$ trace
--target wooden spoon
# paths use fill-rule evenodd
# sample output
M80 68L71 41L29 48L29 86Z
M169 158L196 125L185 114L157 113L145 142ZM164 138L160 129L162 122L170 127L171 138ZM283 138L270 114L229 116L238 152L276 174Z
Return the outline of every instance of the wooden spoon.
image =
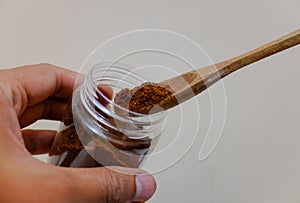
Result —
M221 79L239 69L269 56L294 46L298 45L300 42L300 29L295 31L281 37L273 41L241 55L219 63L206 67L191 71L167 80L155 84L171 90L172 94L162 100L158 103L149 105L145 104L140 112L143 113L154 113L162 110L166 110L175 106L195 96L203 91Z

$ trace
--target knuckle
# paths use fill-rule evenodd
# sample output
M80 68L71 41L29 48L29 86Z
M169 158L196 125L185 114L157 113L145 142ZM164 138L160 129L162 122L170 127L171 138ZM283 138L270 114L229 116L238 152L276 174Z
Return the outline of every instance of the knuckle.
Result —
M42 67L48 68L53 67L55 66L49 63L39 63L38 65Z
M114 172L109 172L109 178L107 179L106 190L107 197L106 202L117 202L115 203L122 202L126 202L126 195L123 194L127 194L125 190L126 190L126 182L122 176Z

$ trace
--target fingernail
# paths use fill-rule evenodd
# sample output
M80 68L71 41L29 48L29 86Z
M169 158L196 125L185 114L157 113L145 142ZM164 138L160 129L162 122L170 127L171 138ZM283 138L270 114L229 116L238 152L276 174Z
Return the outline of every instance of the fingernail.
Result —
M136 186L136 194L134 200L135 201L144 201L148 200L152 196L156 189L156 185L155 180L152 176L144 174L139 174L135 176Z

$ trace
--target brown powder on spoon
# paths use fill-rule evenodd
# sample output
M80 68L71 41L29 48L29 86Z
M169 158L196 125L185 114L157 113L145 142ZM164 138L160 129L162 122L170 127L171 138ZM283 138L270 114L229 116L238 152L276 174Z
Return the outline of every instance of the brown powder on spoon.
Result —
M132 89L131 90L127 88L123 89L118 93L116 95L114 99L114 102L118 105L124 108L134 112L145 114L149 114L152 108L158 106L160 102L172 95L172 91L170 87L168 85L164 85L156 83L146 82L141 85L136 87Z

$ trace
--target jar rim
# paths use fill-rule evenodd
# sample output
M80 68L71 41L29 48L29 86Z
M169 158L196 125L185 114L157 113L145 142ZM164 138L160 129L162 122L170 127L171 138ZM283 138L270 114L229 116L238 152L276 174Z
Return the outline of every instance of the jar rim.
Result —
M166 111L161 111L156 113L150 114L144 114L131 111L115 103L113 99L108 98L104 93L99 90L98 86L99 81L103 80L107 80L110 78L104 73L112 73L117 72L121 75L127 74L127 78L128 77L140 83L146 82L146 80L129 69L129 67L133 69L134 68L119 62L115 63L109 62L101 62L94 65L87 75L80 89L80 95L82 102L84 106L88 111L90 115L99 121L103 122L103 116L95 111L95 106L107 115L118 121L139 126L150 126L155 125L165 120L166 116ZM121 115L115 111L115 108L118 108L125 112L127 116ZM99 101L99 97L104 100L105 106ZM143 134L142 129L138 130L135 131ZM118 79L122 82L122 78L113 78L114 80ZM135 138L141 138L139 135ZM149 133L150 128L146 131ZM127 128L122 130L127 131ZM112 108L108 108L109 105Z
M106 61L108 62L102 62L98 63L95 65L93 67L89 72L87 76L87 78L88 76L90 81L93 81L93 88L95 88L96 92L97 93L101 95L105 101L106 102L115 106L124 111L128 112L130 116L131 115L141 117L146 117L152 114L144 114L132 111L128 109L121 106L114 102L114 100L107 98L107 96L101 91L97 87L97 85L93 79L93 75L95 71L95 70L108 71L118 71L124 73L122 74L126 74L130 73L130 76L135 79L140 81L137 81L141 83L147 82L145 79L133 72L128 69L128 67L133 68L133 67L123 63L119 62L112 62ZM158 114L166 111L161 111L156 113L158 113Z

